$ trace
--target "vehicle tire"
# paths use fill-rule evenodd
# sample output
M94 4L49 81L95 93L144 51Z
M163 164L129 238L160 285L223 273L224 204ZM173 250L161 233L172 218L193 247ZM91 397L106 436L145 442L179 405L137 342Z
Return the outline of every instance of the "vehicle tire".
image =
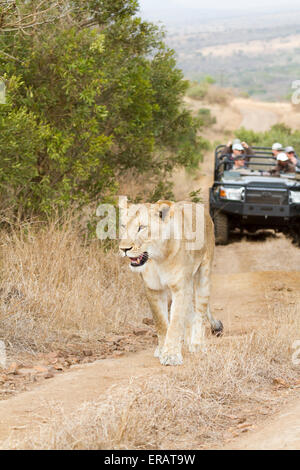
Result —
M214 215L215 234L216 244L219 245L224 245L228 244L229 238L229 220L227 215L223 213L217 211Z

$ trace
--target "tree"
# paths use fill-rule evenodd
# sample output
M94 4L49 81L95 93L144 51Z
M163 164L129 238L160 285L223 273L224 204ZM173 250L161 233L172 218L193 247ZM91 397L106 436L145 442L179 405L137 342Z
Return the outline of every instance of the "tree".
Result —
M15 32L22 32L25 34L31 34L34 29L38 26L53 22L68 15L70 11L70 4L65 0L33 0L27 1L8 0L0 2L0 33Z
M0 65L4 69L8 92L7 105L0 106L0 183L2 195L2 207L9 206L24 212L50 213L53 205L63 207L75 202L81 205L101 197L105 197L116 191L118 178L129 170L134 173L151 175L158 182L165 180L174 167L179 165L194 167L198 164L204 142L197 137L199 122L183 107L182 100L187 88L181 71L177 70L173 52L165 47L162 34L157 27L135 16L138 6L135 0L95 0L80 2L68 2L69 9L66 17L53 20L52 11L47 21L32 30L32 34L10 32L0 35L0 48L6 55L0 55Z

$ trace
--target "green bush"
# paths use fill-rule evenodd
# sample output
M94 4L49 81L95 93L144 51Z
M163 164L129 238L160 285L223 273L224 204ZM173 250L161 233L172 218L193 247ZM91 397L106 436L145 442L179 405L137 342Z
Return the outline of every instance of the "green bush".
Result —
M156 182L165 181L175 166L196 167L205 143L197 135L200 123L181 105L188 86L176 64L173 52L165 47L161 30L135 16L138 6L136 0L88 0L87 2L70 1L70 13L67 18L37 26L29 34L10 32L0 33L0 65L7 83L7 105L0 105L0 166L1 210L9 208L23 217L32 214L50 214L53 208L63 208L75 204L80 206L100 198L104 199L117 191L118 178L129 171L141 174L150 173ZM31 4L26 3L27 12Z
M284 147L289 146L293 146L298 154L300 154L300 133L299 129L293 132L289 127L282 123L280 123L275 125L268 131L260 133L251 131L244 128L239 129L234 135L243 141L245 141L252 145L257 146L271 147L275 142L281 143Z
M194 83L191 85L190 86L187 92L187 96L193 99L198 100L200 101L204 99L207 93L207 92L209 85L207 82L204 82L200 83Z
M217 123L216 118L211 115L211 110L207 108L201 108L198 112L198 117L200 121L200 125L203 127L209 127Z

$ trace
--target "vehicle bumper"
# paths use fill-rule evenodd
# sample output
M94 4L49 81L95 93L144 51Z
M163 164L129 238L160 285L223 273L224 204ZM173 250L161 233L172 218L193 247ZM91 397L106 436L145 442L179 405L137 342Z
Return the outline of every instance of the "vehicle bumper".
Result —
M210 210L212 214L217 210L241 221L246 224L257 223L261 224L263 226L284 225L288 225L291 223L300 223L300 204L282 205L257 204L234 201L225 201L215 200L211 194L210 201Z

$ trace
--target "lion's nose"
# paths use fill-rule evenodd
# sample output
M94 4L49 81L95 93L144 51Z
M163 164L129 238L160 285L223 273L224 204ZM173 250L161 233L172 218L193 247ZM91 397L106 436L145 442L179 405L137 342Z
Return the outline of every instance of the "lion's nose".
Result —
M122 252L123 251L126 255L128 250L129 251L133 248L131 247L129 248L121 248Z

